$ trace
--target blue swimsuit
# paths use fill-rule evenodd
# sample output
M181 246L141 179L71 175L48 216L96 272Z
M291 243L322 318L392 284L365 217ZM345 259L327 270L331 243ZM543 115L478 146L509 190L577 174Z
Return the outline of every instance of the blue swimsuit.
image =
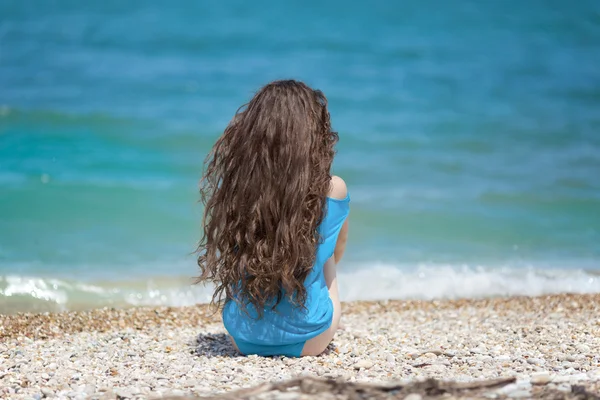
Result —
M333 306L325 280L323 272L324 263L333 255L340 230L349 213L349 205L350 200L349 196L342 200L327 197L327 208L326 213L319 227L319 232L323 241L318 245L315 264L304 283L307 291L307 296L304 309L292 305L285 296L274 310L266 305L262 318L258 319L258 314L251 304L247 306L248 314L241 310L235 301L228 301L223 310L223 321L226 329L233 338L240 351L245 355L256 354L262 356L284 355L291 357L299 357L307 340L316 337L331 326L333 315Z

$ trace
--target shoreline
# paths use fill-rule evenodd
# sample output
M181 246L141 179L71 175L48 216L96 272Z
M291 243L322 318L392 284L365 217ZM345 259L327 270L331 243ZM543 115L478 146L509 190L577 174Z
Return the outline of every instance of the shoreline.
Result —
M191 323L197 325L221 322L221 316L208 304L200 303L192 306L148 306L106 307L84 310L53 312L21 312L14 314L0 314L0 339L8 339L20 336L35 339L47 339L80 332L105 332L127 328L142 330L157 326L182 327L187 326ZM565 293L537 296L513 296L467 299L415 300L374 300L342 302L343 316L360 313L368 310L373 312L388 311L398 312L420 310L453 310L465 307L525 309L539 305L544 310L552 309L561 312L567 309L591 308L596 311L600 323L600 294L586 294Z
M0 352L2 359L0 371L0 397L21 398L53 397L94 398L151 398L169 395L205 396L258 385L264 382L288 380L300 376L317 376L347 382L417 381L429 378L462 382L513 377L518 381L493 392L500 397L534 396L542 389L567 393L573 385L582 385L593 393L600 393L600 294L581 295L562 294L537 297L515 297L469 300L407 301L400 300L351 302L343 304L343 319L346 329L337 334L327 353L321 356L298 359L279 357L268 358L239 356L229 344L219 316L206 305L182 307L146 307L37 314L0 315Z
M478 267L474 265L427 263L411 266L394 263L355 261L342 265L338 272L339 285L343 300L347 302L384 300L389 299L408 300L461 299L483 299L493 297L542 296L564 293L591 294L600 293L600 270L585 267L585 262L579 262L580 269L565 269L547 262L531 262L530 266L516 265ZM0 274L0 314L84 311L108 307L122 308L141 307L174 307L187 306L210 301L213 293L211 285L195 285L189 275L162 276L151 271L146 275L133 278L127 276L112 280L88 277L77 279L67 278L60 274L56 276L40 274ZM381 282L380 276L386 276L385 282Z

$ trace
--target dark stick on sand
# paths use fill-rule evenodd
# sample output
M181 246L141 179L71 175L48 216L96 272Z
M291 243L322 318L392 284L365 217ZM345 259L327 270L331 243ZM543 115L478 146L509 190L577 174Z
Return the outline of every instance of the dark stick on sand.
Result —
M411 395L413 399L490 399L490 390L499 388L516 382L516 378L512 377L470 382L453 382L431 379L410 383L387 383L377 384L350 382L331 380L312 377L302 377L282 382L276 382L264 383L251 388L242 389L210 397L170 397L169 400L190 400L194 399L211 400L228 400L241 399L250 400L264 398L277 399L281 393L287 399L299 398L306 399L315 399L324 398L344 400L365 399L404 399ZM533 398L559 400L600 400L599 397L580 386L572 386L571 392L561 392L549 390L541 390L532 396ZM496 395L492 398L503 398L504 396ZM293 398L291 393L299 395Z

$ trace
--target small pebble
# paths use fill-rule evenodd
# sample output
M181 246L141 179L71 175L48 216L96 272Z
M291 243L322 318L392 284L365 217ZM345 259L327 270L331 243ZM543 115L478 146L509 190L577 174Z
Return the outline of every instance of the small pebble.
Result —
M354 364L354 369L358 369L357 370L362 368L367 369L371 368L373 366L373 362L369 360L359 360L358 362Z
M586 344L578 344L576 347L576 349L579 353L584 354L586 354L590 352L590 346L589 346Z
M545 364L545 361L537 358L528 358L527 361L528 364L537 365L541 365Z
M480 347L474 347L476 348L471 348L470 351L473 354L483 354L486 350L484 348Z
M420 360L433 360L437 358L437 355L434 353L428 352L426 353L422 353L420 357L417 358Z
M510 392L508 395L509 398L531 398L531 392L528 390L516 390L518 391Z
M552 378L548 372L538 372L540 373L536 373L531 376L531 384L536 385L544 385L550 383L552 380Z

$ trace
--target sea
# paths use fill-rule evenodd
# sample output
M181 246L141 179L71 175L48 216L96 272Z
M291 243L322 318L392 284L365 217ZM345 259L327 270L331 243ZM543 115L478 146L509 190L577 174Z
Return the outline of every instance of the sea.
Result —
M199 272L194 253L200 235L202 211L197 187L205 157L234 114L264 83L293 77L323 91L328 98L333 127L340 135L333 172L346 180L351 197L350 236L346 255L338 267L342 300L481 298L486 297L600 292L600 2L593 0L564 1L376 0L367 2L329 1L124 1L112 0L79 2L3 0L0 4L0 313L62 311L105 307L187 305L209 302L212 288L192 284Z

